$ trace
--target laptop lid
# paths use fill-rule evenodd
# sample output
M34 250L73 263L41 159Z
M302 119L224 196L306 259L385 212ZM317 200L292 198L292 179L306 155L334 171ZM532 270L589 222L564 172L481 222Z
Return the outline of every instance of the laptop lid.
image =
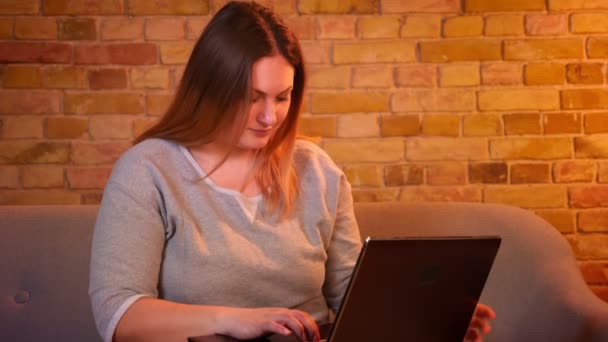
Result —
M333 342L376 341L462 341L502 240L496 236L481 237L438 237L379 239L367 237L328 341Z

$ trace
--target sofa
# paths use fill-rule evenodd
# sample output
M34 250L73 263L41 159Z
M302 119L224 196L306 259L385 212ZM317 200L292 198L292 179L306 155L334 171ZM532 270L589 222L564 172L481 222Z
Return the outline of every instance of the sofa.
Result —
M529 211L504 205L461 203L404 204L400 203L357 203L354 208L362 237L501 235L502 244L480 300L493 307L498 315L485 341L608 341L608 305L593 294L583 280L568 243L555 228ZM98 208L94 206L0 206L0 341L12 342L55 341L69 342L74 341L101 341L96 331L87 294L88 285L90 248L93 227Z

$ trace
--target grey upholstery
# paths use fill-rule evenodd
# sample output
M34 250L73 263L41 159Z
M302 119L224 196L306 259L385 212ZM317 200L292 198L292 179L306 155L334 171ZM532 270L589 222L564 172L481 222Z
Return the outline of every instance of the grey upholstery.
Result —
M355 208L362 236L484 235L495 234L503 236L503 242L481 300L496 309L498 317L493 324L494 331L488 336L487 341L608 341L608 305L595 296L584 283L569 247L564 238L550 225L527 211L511 207L485 204L419 204L382 203L378 204L356 204ZM0 341L100 341L94 326L87 293L89 253L92 229L97 207L90 206L0 207Z

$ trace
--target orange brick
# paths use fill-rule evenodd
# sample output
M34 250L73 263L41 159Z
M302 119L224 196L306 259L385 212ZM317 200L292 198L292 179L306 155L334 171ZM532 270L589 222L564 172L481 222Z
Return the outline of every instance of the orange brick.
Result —
M64 184L64 167L44 165L46 166L27 166L22 168L21 177L23 188L63 188Z
M14 26L14 21L16 21L12 18L0 18L0 39L9 40L13 38Z
M555 182L560 183L587 182L593 182L595 178L596 163L592 161L587 161L569 160L567 161L559 161L554 163L553 168L553 175Z
M421 12L460 12L460 0L436 0L414 1L388 0L383 0L381 3L382 13L398 13Z
M503 63L499 62L495 63L492 62L488 63L483 63L481 67L481 82L485 85L513 85L522 84L522 64L518 63Z
M38 116L8 116L4 115L0 120L1 124L0 129L2 139L37 138L43 138L43 118Z
M608 186L604 185L586 185L584 186L574 186L569 188L570 206L574 208L591 208L608 207Z
M144 109L144 99L142 94L138 93L103 93L97 92L95 93L74 93L66 94L64 98L64 112L67 114L132 114L143 113Z
M398 140L368 139L338 139L334 140L325 140L323 147L336 163L350 163L355 162L359 163L372 162L395 162L402 161L404 157L404 145L402 141Z
M77 139L86 137L88 129L88 119L69 117L49 117L46 122L47 132L47 138L54 139Z
M158 118L143 117L139 117L133 120L133 135L134 137L138 137L151 127L158 122Z
M177 88L177 87L181 81L183 74L185 70L185 66L183 65L178 65L171 67L172 71L171 70L172 77L170 74L171 84L171 88ZM307 83L309 80L309 75L307 75ZM308 73L308 68L307 71Z
M145 36L147 40L179 40L185 38L185 25L184 18L180 17L168 17L164 18L147 18L145 26Z
M585 136L581 137L574 137L574 147L576 158L608 158L608 140L601 136Z
M586 113L584 121L584 130L585 134L604 133L608 133L608 113Z
M329 42L325 41L311 41L307 42L301 42L301 46L305 62L308 64L328 64L330 61L330 46Z
M608 9L608 4L603 0L549 0L549 9L552 11L572 10L587 9Z
M530 113L518 113L514 114L507 114L503 116L504 126L506 135L531 134L541 134L541 129L540 114Z
M581 211L578 216L578 226L580 231L593 233L594 232L608 232L608 211L604 210L594 210L590 211Z
M337 118L337 132L339 137L378 137L380 134L377 115L371 114L355 114L353 115L342 115Z
M209 13L209 6L208 1L190 0L168 0L160 2L156 1L153 2L148 0L128 0L127 14L132 15L205 15Z
M165 113L173 99L173 95L169 94L148 94L146 98L146 114L156 116L162 115Z
M426 187L404 187L400 194L399 201L409 203L432 202L482 202L481 190L477 188L454 186L430 186Z
M422 119L422 134L432 136L441 136L456 137L460 135L460 117L456 115L450 114L445 115L424 115Z
M471 86L475 86L480 84L480 66L477 64L447 64L439 66L440 77L439 82L441 87Z
M437 164L431 164L427 166L426 170L427 184L432 185L458 185L465 184L467 176L466 172L466 168L465 164L459 163L439 163Z
M89 131L91 136L94 140L113 139L128 139L133 138L132 123L132 118L123 116L105 115L101 115L99 116L91 117L89 123Z
M93 167L75 168L71 167L67 169L67 178L70 189L104 189L111 172L111 168L101 168Z
M85 68L75 67L50 67L45 70L46 81L45 82L45 86L49 88L83 88L87 87L87 74Z
M420 128L420 120L418 115L385 115L381 117L381 135L386 137L397 136L410 136L419 134Z
M567 193L565 188L561 186L547 185L540 185L528 186L523 185L519 186L506 186L488 187L484 188L484 200L488 203L497 203L535 209L544 208L559 208L566 207L567 201Z
M396 38L400 35L401 17L392 15L388 16L369 16L361 17L358 21L358 27L359 37L366 39L377 38Z
M185 64L188 60L191 54L193 47L193 42L171 42L169 43L162 43L160 46L160 52L161 62L164 64Z
M62 19L58 20L59 30L58 35L60 40L97 40L97 27L95 19L85 18L70 18L68 19Z
M303 40L310 40L314 39L315 33L315 20L314 16L302 16L295 15L284 19L288 26L294 33L298 39Z
M537 210L535 213L556 228L559 232L563 234L574 233L576 225L575 224L575 214L571 211L567 209L551 209L547 210Z
M608 57L608 37L590 37L587 41L587 53L589 58L604 58Z
M144 35L144 18L122 17L117 18L107 19L102 19L100 26L100 36L101 40L134 40L143 39Z
M403 90L393 94L391 101L391 106L394 112L428 111L472 111L476 109L476 103L475 94L473 90L457 88L451 89L413 89Z
M14 141L0 141L0 164L28 164L51 163L66 163L69 161L70 151L70 143L36 142L16 140Z
M608 32L608 14L604 13L573 13L570 18L571 28L571 32L576 33L604 33Z
M583 40L579 39L564 38L562 39L537 39L515 40L504 40L504 60L542 60L565 59L583 59Z
M75 64L88 64L95 65L114 64L133 65L156 64L158 61L158 50L156 44L146 43L126 43L122 44L114 43L112 44L89 44L75 45L74 52L74 60Z
M495 184L506 183L507 179L508 169L507 164L499 162L485 162L483 163L475 163L469 164L468 171L469 182L473 184L477 184L481 183L486 184Z
M0 189L15 189L19 187L19 175L18 168L14 166L0 166Z
M507 14L502 15L492 15L486 16L485 29L485 35L490 36L518 36L524 34L524 17L521 15Z
M8 88L39 88L42 84L42 80L41 71L39 67L24 66L14 65L9 65L4 71L2 82L3 87Z
M553 63L532 63L527 65L526 64L524 75L526 85L562 85L565 81L565 68L563 64Z
M389 112L389 94L381 92L351 92L347 93L312 93L312 113L340 113L363 112Z
M15 38L19 39L44 40L57 39L58 34L57 27L57 23L54 18L36 17L20 17L22 18L15 18L14 29Z
M16 191L6 191L0 194L0 205L75 205L80 204L80 194L71 192L55 190L24 191L23 191L20 190Z
M379 187L383 185L383 170L382 166L378 165L350 165L343 168L345 174L351 185L356 186L364 186Z
M389 41L387 42L363 42L355 43L335 44L333 52L333 60L335 64L368 63L397 62L412 62L416 61L416 43L409 41Z
M324 137L335 137L337 134L337 120L335 116L301 116L299 122L298 129L298 133L302 134L302 135L315 137L319 136Z
M309 67L307 84L310 88L317 89L328 88L343 89L348 87L350 83L350 67L344 66L339 66L335 67L331 66L316 66L314 65Z
M84 0L43 0L44 15L124 15L124 1L108 0L98 0L94 1Z
M604 283L608 282L608 263L604 262L579 262L579 265L584 278L589 283L596 283L594 284Z
M533 36L538 35L563 35L568 33L568 18L566 15L556 14L535 14L531 15L527 15L525 24L526 26L526 33Z
M297 7L300 14L349 14L353 13L358 14L369 14L378 13L378 8L376 0L353 0L333 1L311 0L300 0Z
M482 90L478 92L478 97L479 109L483 111L506 110L528 110L559 109L560 105L559 94L557 90L551 89L492 89L490 90ZM517 98L517 102L512 100Z
M349 39L355 37L355 28L356 16L321 16L317 18L318 26L317 39Z
M130 72L131 87L136 88L166 89L169 88L170 82L170 76L169 69L165 68L133 68Z
M562 107L564 109L603 109L608 108L608 90L602 89L567 89L560 91Z
M442 15L428 14L419 15L413 14L406 16L400 32L401 37L439 37L441 33L442 19Z
M503 129L503 125L501 119L499 115L489 114L477 114L475 115L465 116L463 119L463 135L468 137L481 136L493 136L502 135Z
M464 161L469 160L484 160L488 159L488 148L486 140L481 138L448 138L443 137L439 138L411 138L406 140L406 156L408 160L423 161L439 161L460 160Z
M39 0L3 0L0 4L0 15L30 14L38 14L39 10Z
M511 160L524 159L549 160L556 159L567 159L572 158L572 142L570 138L511 138L507 139L496 139L490 141L490 150L492 159L507 159Z
M464 3L465 12L492 12L515 11L540 11L545 10L545 0L494 0L490 1L486 0L465 0Z
M130 142L105 142L101 143L87 142L72 142L72 149L71 160L74 165L96 165L105 164L110 165L114 163L119 157L123 153L131 146Z
M423 41L419 43L420 47L420 58L422 62L429 62L433 63L455 61L472 61L499 60L502 58L501 53L501 41L497 40L479 40L472 39L468 40L454 40L432 41Z
M353 192L353 198L354 202L394 202L397 198L399 194L399 189L354 189Z
M352 82L353 87L358 88L389 88L393 86L393 69L390 67L380 66L366 66L356 67L353 69Z
M518 163L516 164L512 164L510 168L510 180L512 184L546 183L551 183L550 168L549 164L527 163Z
M544 134L558 134L577 133L581 133L581 117L580 113L554 113L550 114L544 114L543 118Z
M61 94L57 92L43 91L20 91L22 90L16 91L3 90L0 94L0 113L5 114L52 114L60 112Z
M431 88L435 86L437 77L437 69L434 65L415 64L411 64L398 67L396 78L397 86L410 87L427 87Z
M604 162L602 161L597 164L599 164L598 173L598 182L601 183L608 183L608 162Z
M387 186L417 185L423 184L424 180L424 168L420 166L414 165L389 165L384 167L384 176L385 182Z
M603 84L605 71L603 69L603 64L597 63L575 63L573 64L568 64L566 67L566 78L569 83L578 84Z
M199 38L205 28L211 19L210 16L204 16L200 17L190 17L186 18L186 38L191 40L195 40ZM300 32L299 30L294 27L299 27L300 21L305 20L298 16L299 20L293 21L295 18L289 20L287 23L293 31ZM299 39L310 39L313 37L302 37L301 35L297 35Z
M63 64L70 63L72 59L72 46L66 43L44 42L31 42L9 41L0 41L0 63L50 63Z
M443 35L446 37L457 37L478 36L482 35L483 31L484 24L482 16L458 16L446 19L443 24Z
M127 87L127 77L125 69L101 69L97 70L90 70L88 78L89 78L89 85L91 89L123 89Z

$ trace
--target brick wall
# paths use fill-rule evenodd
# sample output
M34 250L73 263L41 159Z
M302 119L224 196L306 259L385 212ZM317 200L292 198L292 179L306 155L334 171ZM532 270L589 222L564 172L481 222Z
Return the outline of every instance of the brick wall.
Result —
M300 131L316 138L344 170L353 185L356 201L463 201L504 203L527 208L544 217L570 240L589 285L608 301L608 89L606 82L608 47L608 2L579 0L340 0L262 0L286 18L301 40L310 72L309 89ZM0 204L97 204L114 161L130 144L130 140L164 113L196 37L225 0L1 0L0 11Z

